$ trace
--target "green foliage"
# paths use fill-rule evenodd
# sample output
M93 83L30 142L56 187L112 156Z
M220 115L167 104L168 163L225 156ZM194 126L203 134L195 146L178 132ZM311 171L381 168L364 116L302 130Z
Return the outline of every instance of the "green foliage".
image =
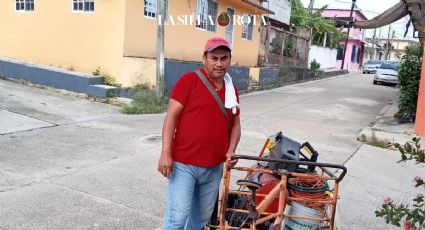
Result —
M103 84L117 87L122 87L120 86L122 85L117 83L115 78L106 73L102 73L100 76L102 77Z
M406 162L404 161L411 160L416 160L416 163L425 163L425 150L421 149L420 143L420 138L413 137L412 142L408 142L403 145L397 144L399 143L394 144L394 147L398 149L400 151L402 159L401 161Z
M123 113L128 114L146 114L161 113L165 111L166 106L166 102L163 98L158 96L156 92L157 91L148 90L150 91L145 91L138 93L134 96L133 100L130 104L124 105L123 104L122 111Z
M107 91L106 94L106 98L112 98L117 96L115 93L115 91Z
M285 40L284 54L285 56L292 57L293 55L294 40L292 36L287 36Z
M418 94L419 88L419 84L421 72L421 66L423 50L420 46L413 45L405 48L405 54L402 58L402 63L399 70L398 75L399 101L399 113L403 117L409 117L414 118L416 111Z
M291 10L290 23L292 26L306 28L312 28L314 23L314 16L318 16L315 14L310 13L313 1L310 1L310 5L308 9L304 8L304 7L300 0L292 0L291 3L292 7ZM323 11L321 8L320 12L321 14ZM326 8L327 6L323 7L322 8Z
M275 36L270 44L272 48L271 52L275 54L281 54L282 46L282 42L281 37L279 33L277 33L276 36Z
M148 80L140 73L135 76L135 79L134 88L140 90L150 90L154 88Z
M315 60L317 59L313 59L310 63L310 69L315 70L316 70L320 69L320 63Z
M139 83L138 82L135 86L134 84L134 88L144 90L149 90L153 88L153 86L147 81Z
M378 217L384 218L387 224L395 225L400 227L402 222L404 222L404 228L408 230L413 229L425 229L425 202L423 194L418 194L413 200L412 208L404 204L395 204L390 198L386 198L383 203L381 210L375 211L375 215ZM398 162L404 162L408 160L414 160L418 163L425 163L425 150L420 149L421 147L419 143L421 138L412 137L412 142L408 142L403 145L397 143L393 145L400 151L402 159ZM420 176L416 176L413 181L415 182L415 187L420 187L425 188L425 184L424 180Z
M95 71L92 72L92 75L96 76L100 76L102 78L102 82L104 85L108 85L117 87L121 87L121 84L118 84L115 78L108 74L109 73L104 73L100 71L100 67L97 67Z
M100 71L100 67L97 67L95 71L92 72L92 75L96 76L100 76L101 72Z
M316 45L323 45L323 41L326 35L326 42L325 47L336 48L341 45L339 44L347 38L347 35L340 29L336 27L336 23L334 19L329 19L323 18L321 14L326 10L328 6L326 5L321 8L317 10L313 14L312 9L314 1L310 0L309 8L304 8L300 0L292 0L292 9L290 21L291 25L295 27L300 27L305 28L312 29L313 37L312 43Z
M347 38L347 34L345 33L340 29L336 27L334 27L326 32L322 31L317 31L313 30L313 39L312 43L315 45L323 46L323 41L326 36L326 42L325 47L328 47L333 49L341 46L341 42L345 40Z

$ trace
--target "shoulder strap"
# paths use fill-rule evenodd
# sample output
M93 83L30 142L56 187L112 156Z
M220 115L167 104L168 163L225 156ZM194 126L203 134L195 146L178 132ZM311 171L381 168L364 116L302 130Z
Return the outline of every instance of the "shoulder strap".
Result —
M198 76L204 84L208 89L216 101L223 113L227 121L229 122L229 116L226 109L225 108L222 102L217 93L212 87L210 83L208 81L204 75L200 70L197 70L195 71Z

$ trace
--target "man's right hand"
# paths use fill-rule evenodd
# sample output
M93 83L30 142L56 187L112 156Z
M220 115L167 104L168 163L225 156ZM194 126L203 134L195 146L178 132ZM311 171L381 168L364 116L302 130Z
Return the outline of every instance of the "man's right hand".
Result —
M172 155L168 152L164 152L164 150L161 154L161 156L158 163L158 171L165 177L169 178L169 177L173 171L173 162L171 156Z

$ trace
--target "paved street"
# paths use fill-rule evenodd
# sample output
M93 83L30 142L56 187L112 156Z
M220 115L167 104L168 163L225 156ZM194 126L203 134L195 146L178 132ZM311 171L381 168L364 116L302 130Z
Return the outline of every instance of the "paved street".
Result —
M160 147L160 133L164 115L123 115L117 107L88 100L6 81L0 80L0 230L33 229L160 229L165 201L166 180L155 170ZM319 152L319 161L324 162L350 165L351 157L358 152L362 145L356 138L359 131L376 120L389 101L395 99L397 90L392 87L372 84L372 75L352 74L345 76L287 86L271 90L246 94L241 97L242 138L237 153L242 154L257 155L261 149L266 136L279 131L300 142L309 141ZM356 219L352 218L347 208L340 208L340 223L350 226L357 218L375 219L376 227L367 229L387 229L382 220L374 218L374 213L356 213ZM344 194L340 193L340 206L344 207ZM372 211L381 200L370 202ZM356 183L350 180L359 193L363 192ZM357 164L352 166L358 171L363 169Z

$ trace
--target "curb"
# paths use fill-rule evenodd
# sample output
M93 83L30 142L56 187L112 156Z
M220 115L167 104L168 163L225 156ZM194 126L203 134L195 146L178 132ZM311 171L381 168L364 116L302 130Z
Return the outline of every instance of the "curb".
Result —
M365 127L358 133L357 138L358 141L362 142L379 147L388 148L394 150L396 149L392 145L396 143L403 144L407 142L411 142L413 137L417 136L413 131L414 127L414 123L399 123L397 119L393 117L398 109L398 103L390 100L387 105L381 110L375 121L372 121L369 126ZM422 140L423 145L425 145L425 141Z

